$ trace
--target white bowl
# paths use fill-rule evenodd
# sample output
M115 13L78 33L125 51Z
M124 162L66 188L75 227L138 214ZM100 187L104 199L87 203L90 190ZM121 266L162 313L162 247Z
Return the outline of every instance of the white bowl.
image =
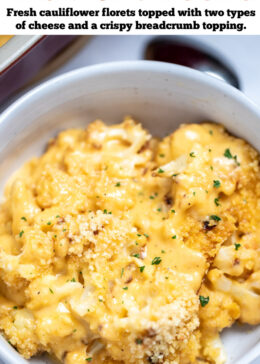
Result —
M10 174L26 160L35 155L42 153L48 139L56 134L61 130L69 127L84 126L95 119L100 118L109 123L121 121L124 115L130 114L140 121L154 134L160 136L166 135L176 129L180 123L196 122L207 120L215 121L223 124L230 132L247 140L258 149L260 145L260 110L240 92L222 82L187 68L169 64L141 61L100 64L96 66L79 69L51 80L34 89L12 105L3 113L0 120L0 188L2 188ZM247 364L260 354L260 327L237 327L225 330L222 335L228 356L228 364ZM28 364L3 338L0 342L0 359L6 364ZM29 363L49 363L48 359L32 359Z

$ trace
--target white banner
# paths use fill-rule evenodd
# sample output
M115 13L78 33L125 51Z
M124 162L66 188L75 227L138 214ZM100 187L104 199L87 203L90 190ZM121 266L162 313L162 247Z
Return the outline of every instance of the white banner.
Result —
M260 0L149 0L28 0L0 0L0 34L42 35L55 34L98 34L102 35L111 34L184 34L260 34Z

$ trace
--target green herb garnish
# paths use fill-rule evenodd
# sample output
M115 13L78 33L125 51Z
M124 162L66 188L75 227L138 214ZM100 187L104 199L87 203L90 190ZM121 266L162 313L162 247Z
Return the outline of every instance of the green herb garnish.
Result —
M237 243L235 243L235 250L237 251L241 246L241 244Z
M124 273L124 268L121 269L121 273L120 277L122 278Z
M151 264L154 265L159 265L161 263L162 259L160 257L156 257L152 260Z
M220 206L219 199L217 198L215 198L214 201L216 205L216 206Z
M229 159L234 159L235 163L239 166L240 166L240 164L237 159L237 156L235 155L233 156L229 148L227 148L224 153L224 156Z
M219 180L213 180L213 187L218 188L220 187L221 183Z
M200 296L199 297L200 303L202 307L205 307L209 302L209 295L208 297Z
M211 215L210 218L210 219L219 222L217 221L221 221L221 218L219 216L215 215Z
M232 159L233 157L231 153L229 148L227 148L224 153L224 156L229 159Z

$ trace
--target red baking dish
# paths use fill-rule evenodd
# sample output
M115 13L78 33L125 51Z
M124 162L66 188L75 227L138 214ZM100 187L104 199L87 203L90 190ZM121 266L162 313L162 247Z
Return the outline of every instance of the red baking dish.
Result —
M42 67L71 42L77 38L77 36L54 36L14 36L3 45L0 49L0 106L14 92L22 87L36 75Z

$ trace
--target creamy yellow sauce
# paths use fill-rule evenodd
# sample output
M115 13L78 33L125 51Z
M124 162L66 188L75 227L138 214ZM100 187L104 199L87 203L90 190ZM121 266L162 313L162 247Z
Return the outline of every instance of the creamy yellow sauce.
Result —
M259 154L244 142L227 134L222 127L214 124L184 125L161 141L156 139L129 117L122 124L107 126L100 121L90 124L86 130L75 129L62 132L52 141L43 155L28 162L10 179L5 192L5 200L0 209L0 326L9 342L27 359L44 350L65 364L102 363L165 363L184 364L207 363L224 364L226 357L218 335L223 328L231 326L235 320L252 324L260 323L259 197L260 193Z
M7 43L13 36L11 35L0 35L0 47L1 47Z

